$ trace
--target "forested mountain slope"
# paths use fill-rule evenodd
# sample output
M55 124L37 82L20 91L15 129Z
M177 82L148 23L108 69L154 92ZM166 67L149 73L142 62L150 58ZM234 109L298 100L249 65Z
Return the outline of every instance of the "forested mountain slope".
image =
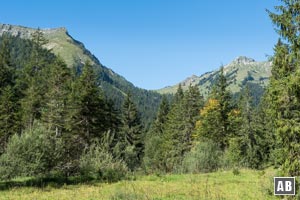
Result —
M143 122L148 124L155 115L161 96L157 92L145 90L137 87L123 77L116 73L111 69L102 65L98 59L88 50L85 48L84 44L74 39L65 28L56 28L54 29L41 29L41 31L49 42L44 45L44 47L50 50L57 55L61 56L68 66L68 67L73 68L78 71L80 71L83 65L87 61L91 63L98 73L101 86L103 89L106 96L114 101L116 106L120 108L126 93L131 93L134 101L137 104L138 108L142 115ZM37 29L11 25L7 24L0 24L0 36L5 33L26 39L30 39L32 35Z

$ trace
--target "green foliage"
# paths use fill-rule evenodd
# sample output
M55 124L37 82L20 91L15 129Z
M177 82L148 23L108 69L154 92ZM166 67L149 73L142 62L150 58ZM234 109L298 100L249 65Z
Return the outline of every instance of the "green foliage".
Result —
M228 146L228 139L233 133L234 126L230 126L230 112L235 116L235 112L232 108L231 96L227 88L227 81L223 71L223 67L221 67L217 81L213 89L211 94L204 107L200 112L200 119L197 123L196 131L196 135L201 141L201 138L207 138L219 144L220 148L224 151Z
M3 153L9 138L13 133L17 132L19 127L17 111L19 106L17 100L15 88L16 76L16 68L12 63L12 59L9 49L10 45L10 39L8 35L4 35L0 44L0 146L1 144L0 150L0 154Z
M248 85L241 96L238 107L238 111L239 111L238 115L231 115L231 120L234 120L234 123L231 123L231 126L236 126L235 133L236 133L232 138L230 142L229 151L232 156L232 161L239 166L240 165L244 167L255 168L259 168L261 165L264 158L263 157L264 151L263 153L264 137L260 133L257 126L258 122L254 120L254 116L258 114L254 112L253 106L253 102Z
M36 124L32 130L27 130L20 136L17 134L11 137L7 146L5 153L1 155L0 160L0 164L1 166L0 171L1 179L10 179L19 176L28 176L43 175L47 174L52 170L54 170L57 164L62 158L62 148L61 140L52 136L49 132L45 127L40 124Z
M163 143L163 136L165 127L165 123L166 123L168 119L168 115L170 108L169 103L166 97L167 96L163 96L157 115L157 116L152 125L145 139L145 145L144 166L146 170L146 171L150 172L159 171L163 168L162 163L163 158L162 156L164 152L161 146Z
M42 119L47 125L49 130L55 131L55 136L61 136L62 132L66 125L65 121L67 117L67 108L66 104L69 91L68 85L70 81L70 71L62 60L56 59L49 70L49 79L47 80L49 89L45 95L46 101L45 99L45 104L42 111Z
M218 144L212 141L208 140L207 141L203 141L198 143L193 147L189 153L187 153L183 161L183 172L192 173L203 173L211 172L215 171L222 166L222 156L223 154Z
M10 85L3 88L1 88L0 93L0 141L1 146L0 149L0 156L2 152L3 153L8 141L9 137L15 133L18 132L18 124L19 126L17 110L18 106L16 98L12 86L10 86Z
M86 63L83 68L82 74L76 79L72 86L72 90L70 96L68 104L69 108L68 115L69 120L67 125L69 130L75 134L79 135L87 143L91 143L93 139L101 137L101 134L109 128L109 125L105 116L107 114L109 114L106 109L105 100L103 96L101 88L99 86L95 72L92 65L90 63Z
M142 133L142 127L140 119L140 115L136 107L131 98L131 94L127 94L127 96L123 104L121 120L122 124L118 138L119 142L118 147L118 156L123 159L131 170L133 170L140 166L144 153L144 137Z
M192 135L198 115L198 111L202 105L202 98L199 91L197 87L193 86L190 86L188 91L184 92L179 85L178 91L175 96L174 102L171 106L170 111L167 116L167 120L165 124L164 133L162 136L163 143L162 144L163 159L161 161L161 166L165 166L163 170L167 172L179 170L185 153L191 149Z
M275 7L276 13L269 12L269 15L273 23L279 28L277 31L281 38L283 38L286 43L285 45L280 39L274 49L275 51L272 75L266 98L270 101L267 112L271 115L274 122L277 143L276 145L277 151L282 153L277 155L277 161L282 161L282 168L285 174L291 176L299 176L300 164L298 158L300 155L299 142L300 144L299 129L300 125L299 120L300 115L299 111L300 107L300 91L299 84L300 78L299 67L300 61L299 57L300 53L300 46L298 22L299 20L299 1L289 1L283 0L282 5Z
M155 135L153 136L152 136L146 140L145 148L144 165L145 168L147 172L151 173L156 172L160 172L160 171L164 170L164 158L163 156L165 152L164 151L162 146L163 142L163 140L162 136L159 136Z
M89 148L85 150L85 151L81 157L79 162L80 172L85 176L97 177L99 179L111 182L120 180L121 179L125 176L128 170L126 165L123 161L114 159L112 155L112 154L102 147L101 147L99 143L92 143Z
M2 40L0 46L0 86L3 87L10 85L11 85L15 82L14 78L15 74L15 69L12 65L12 60L11 55L9 50L10 42L9 37L8 35L4 35L3 37L2 35Z
M17 89L19 90L20 100L21 107L20 112L22 120L22 127L32 129L35 120L40 120L42 113L42 107L45 103L45 93L48 89L48 82L49 70L53 66L51 66L55 59L54 55L43 47L44 42L42 42L42 32L38 31L39 32L37 38L34 38L30 41L29 48L25 50L29 52L22 64L22 66L18 71Z
M236 176L241 174L240 173L240 172L238 168L236 167L234 167L232 171L234 173L232 174Z

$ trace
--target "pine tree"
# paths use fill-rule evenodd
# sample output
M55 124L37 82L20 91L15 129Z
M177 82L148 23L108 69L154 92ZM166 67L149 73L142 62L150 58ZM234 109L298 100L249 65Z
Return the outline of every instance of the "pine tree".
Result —
M30 57L29 62L25 64L25 65L22 69L22 80L19 80L22 91L22 96L24 97L21 101L21 108L22 122L24 129L28 128L30 131L32 128L35 120L41 118L41 108L44 103L45 97L44 98L45 91L48 90L46 81L48 76L49 63L46 58L49 53L43 46L48 42L44 37L42 31L38 30L33 33L31 42L33 43L32 48L30 53Z
M189 150L192 140L192 133L194 130L196 121L200 118L198 114L201 107L203 107L203 98L200 93L199 88L196 86L192 86L190 85L184 96L183 102L184 106L184 116L185 128L184 133L185 131L185 137L184 141L186 142L186 150Z
M167 116L169 112L170 108L169 103L165 95L162 98L161 103L159 107L157 116L153 123L153 124L150 131L149 131L151 135L159 135L159 136L164 133L163 132L164 126L167 120Z
M239 149L233 149L232 154L240 154L235 156L236 162L244 166L252 168L258 168L261 166L263 159L263 147L261 146L263 143L263 138L258 129L257 125L257 121L255 121L254 116L256 116L254 112L253 105L253 98L250 91L248 84L242 92L238 107L238 115L232 116L231 112L230 115L231 116L239 119L234 122L238 122L237 127L235 131L236 135L233 135L232 139L230 144ZM231 149L231 147L228 148Z
M101 134L108 129L108 123L106 117L107 113L105 100L101 89L98 83L97 77L91 64L87 62L83 67L82 74L80 75L72 86L72 91L70 95L68 104L69 108L68 119L67 125L69 130L75 134L78 134L87 144L91 143L93 139L97 138L101 138Z
M45 48L44 51L40 51L40 49L44 48L42 47L49 42L45 37L43 32L42 32L40 28L39 28L31 34L31 40L33 43L33 48L31 56L32 57L32 61L34 65L34 68L32 68L36 71L40 70L42 66L41 65L43 59L45 59L44 56L47 51Z
M160 164L163 162L161 162L163 158L162 156L164 152L163 151L162 145L164 136L163 137L165 125L168 119L168 115L170 108L169 103L165 95L162 98L158 111L156 118L147 134L146 138L145 139L145 149L144 164L146 168L147 171L151 172L155 171L159 171L164 167Z
M191 148L191 134L194 130L195 125L199 110L201 106L201 100L202 98L198 89L196 86L190 86L186 92L183 92L181 86L179 86L176 94L175 95L175 99L173 104L168 115L168 119L165 126L165 132L163 136L163 143L162 147L164 152L164 160L162 166L166 166L164 170L169 172L178 170L181 165L183 159L186 152L188 152Z
M139 114L136 106L133 102L132 99L131 94L127 94L124 101L122 109L122 115L121 119L122 123L121 132L121 136L119 137L122 147L125 152L124 154L120 156L123 157L129 168L132 170L140 165L144 154L144 140L142 132L142 127Z
M11 63L10 49L9 44L9 39L7 35L3 35L0 47L0 89L5 87L8 85L12 85L14 81L15 70L14 69Z
M300 89L299 85L300 79L300 71L299 67L300 61L300 28L299 30L300 5L300 1L294 1L282 0L283 4L280 6L275 7L277 12L273 13L269 11L269 15L273 23L280 29L276 30L282 39L287 42L284 45L280 40L275 48L274 63L273 62L272 76L268 90L268 99L271 100L269 108L269 112L273 117L278 144L277 146L280 153L278 154L279 160L282 160L282 168L285 173L290 176L298 176L300 171L300 164L299 160L300 154L300 138L299 136L300 124L299 120L300 116L299 109L300 111Z
M70 82L70 71L67 67L65 63L59 58L50 66L49 78L47 81L49 89L45 95L46 101L45 105L42 112L42 119L47 125L49 130L55 131L55 135L58 136L62 134L62 131L65 127L65 121L67 110L67 98L69 91L68 85Z
M9 85L4 88L1 88L0 103L0 142L1 146L0 150L0 154L3 153L9 138L11 136L14 134L19 132L18 127L18 121L17 108L15 95L12 86Z
M232 111L231 98L230 92L227 89L227 81L225 76L223 67L221 67L217 81L213 88L213 89L204 107L200 112L200 119L197 123L196 137L200 137L208 138L219 145L222 150L225 150L228 146L228 140L233 131L231 129L229 117L229 113Z
M17 112L19 107L15 93L14 86L15 88L15 67L11 64L10 48L9 39L7 35L3 35L0 47L0 143L1 147L0 150L0 154L3 153L9 138L13 134L18 132L19 125Z

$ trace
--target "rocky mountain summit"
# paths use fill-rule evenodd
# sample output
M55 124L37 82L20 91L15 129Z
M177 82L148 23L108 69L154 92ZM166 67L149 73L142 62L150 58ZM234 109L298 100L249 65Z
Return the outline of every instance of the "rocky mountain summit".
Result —
M256 93L259 97L260 94L268 83L271 72L271 62L266 61L258 62L251 58L244 56L239 56L231 62L224 66L224 72L227 78L229 84L229 88L233 94L238 93L243 89L246 84L251 85L253 90L260 91ZM209 93L218 75L218 69L204 74L199 76L193 75L187 78L183 81L173 86L169 86L157 91L163 94L171 93L174 94L180 83L184 90L188 88L189 85L196 85L199 87L200 91L205 98Z

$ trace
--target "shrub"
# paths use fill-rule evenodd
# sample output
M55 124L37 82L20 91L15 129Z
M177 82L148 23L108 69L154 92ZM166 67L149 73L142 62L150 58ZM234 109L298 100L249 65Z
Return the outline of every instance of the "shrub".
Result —
M110 182L118 181L119 180L123 178L126 174L128 170L126 165L123 161L113 158L112 154L110 153L105 149L100 146L99 143L94 143L84 152L80 159L79 165L81 174L84 176L93 177Z
M62 149L61 140L51 135L47 129L41 124L36 124L32 130L25 131L22 135L13 135L10 139L7 146L5 153L0 157L0 177L3 179L10 179L19 176L28 176L43 175L49 173L53 169L54 169L58 161L62 156Z
M235 167L234 167L232 171L233 173L233 175L238 176L236 175L240 175L240 173L239 168Z
M162 148L161 149L162 142L162 138L159 136L152 136L154 137L150 137L149 140L146 141L145 148L145 155L143 159L146 172L151 173L159 173L164 171L163 164L164 162Z
M204 141L197 144L185 157L183 161L183 167L182 165L183 172L193 173L208 172L216 171L221 165L222 156L222 152L216 143L213 142L209 140L208 141Z

